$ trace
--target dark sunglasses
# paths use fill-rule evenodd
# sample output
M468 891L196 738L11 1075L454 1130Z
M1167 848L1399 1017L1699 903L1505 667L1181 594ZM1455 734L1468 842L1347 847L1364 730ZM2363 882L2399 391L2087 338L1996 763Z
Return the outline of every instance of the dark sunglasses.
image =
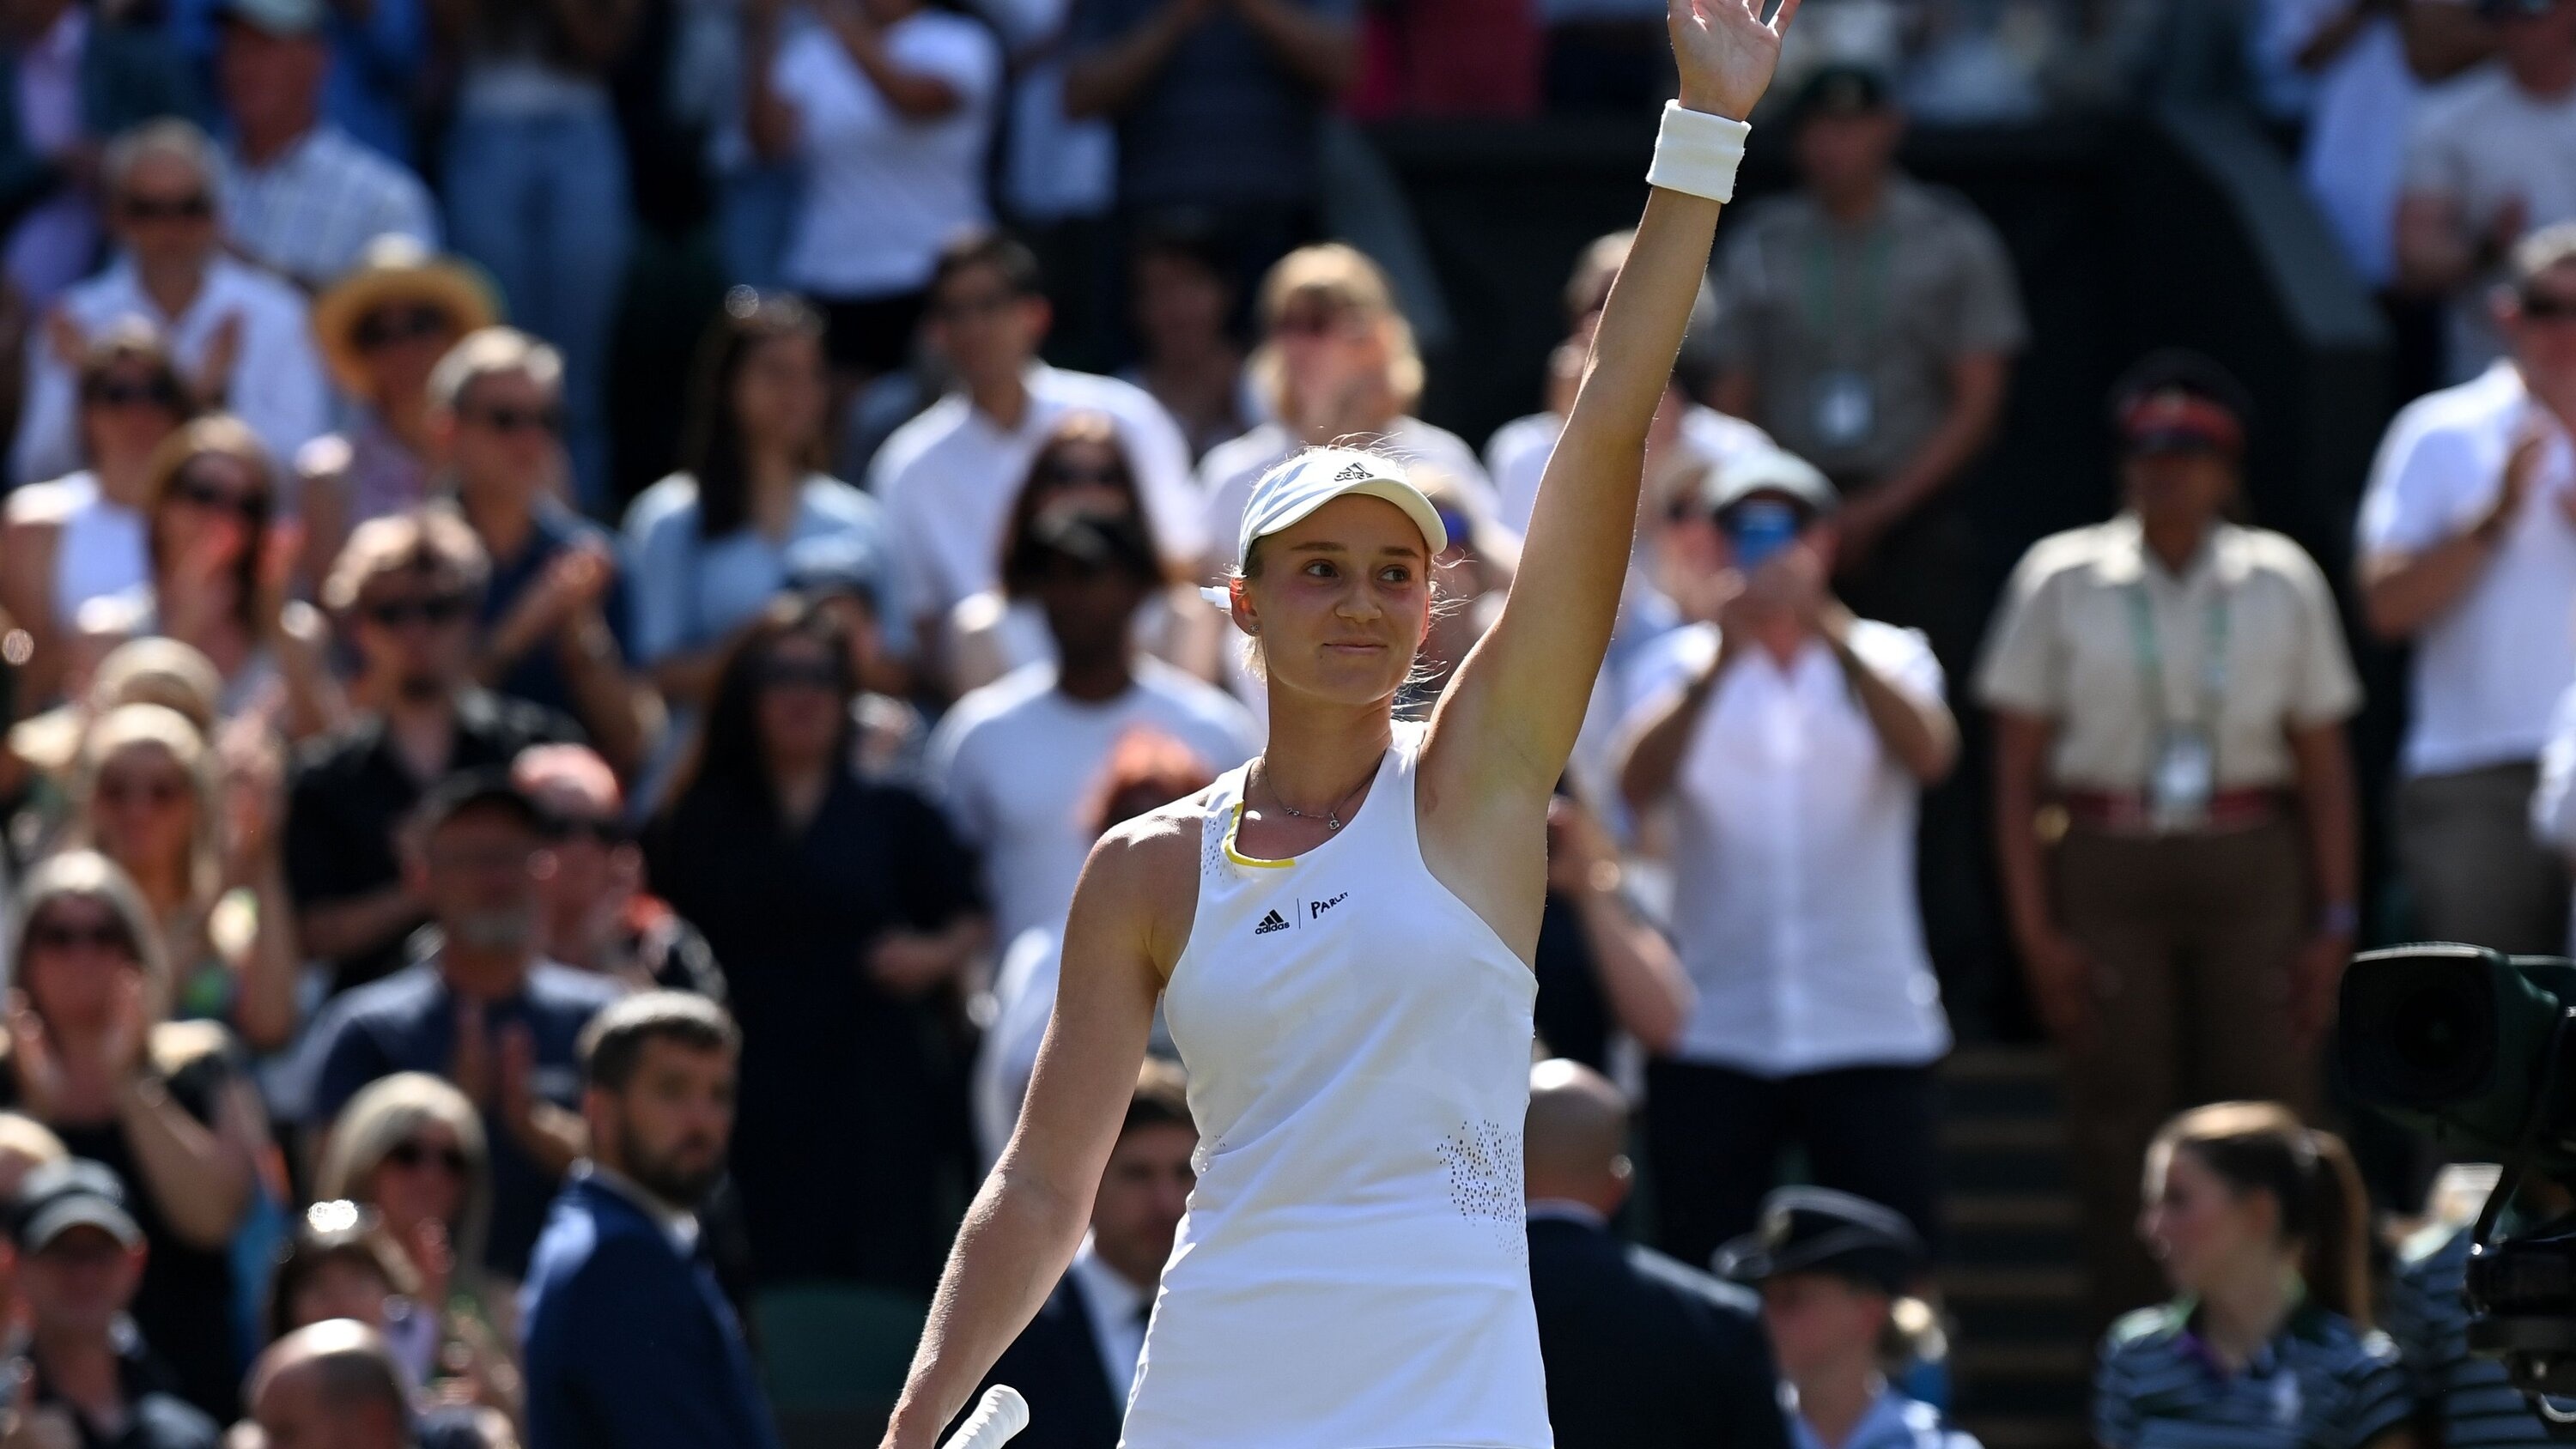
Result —
M416 622L441 627L462 619L470 606L463 594L439 594L419 597L383 600L364 606L362 611L369 620L384 628L397 629Z
M1008 291L997 291L981 295L947 299L935 303L929 310L933 319L945 322L968 321L1000 314L1022 300L1021 295Z
M423 304L414 306L381 308L364 315L350 331L351 341L360 352L371 352L408 342L442 336L456 329L454 319L444 308Z
M1346 330L1350 324L1350 313L1340 309L1311 309L1283 313L1269 328L1273 335L1283 337L1319 337L1332 335Z
M617 820L601 818L578 818L558 816L549 822L546 832L549 838L559 841L587 839L603 847L616 847L633 839L633 831Z
M237 491L202 476L182 473L174 482L171 495L178 500L209 511L228 511L253 520L263 516L267 510L267 498L258 491Z
M28 945L54 951L70 951L85 947L105 952L132 953L132 943L123 927L113 922L74 925L51 921L39 921L30 925L27 934Z
M758 684L769 689L806 688L839 692L844 679L841 670L831 663L788 660L772 660L763 663L757 672Z
M121 213L131 221L148 223L167 221L203 221L212 217L214 209L212 198L201 192L195 194L172 198L152 198L128 196L120 204Z
M433 1163L451 1175L461 1178L468 1174L470 1164L462 1150L452 1146L432 1147L419 1141L407 1140L395 1145L386 1152L383 1162L410 1171Z
M560 407L522 408L506 406L482 406L460 411L460 416L470 422L500 434L509 435L532 431L554 434L562 430L565 420L563 411Z
M2576 297L2563 297L2540 293L2524 293L2519 300L2519 313L2526 320L2541 322L2556 322L2576 319Z
M1120 487L1130 483L1130 474L1123 465L1096 466L1077 466L1050 460L1041 465L1037 472L1039 481L1054 487L1088 486Z
M136 780L104 775L97 783L96 792L99 799L112 806L121 806L130 802L146 803L158 808L165 808L176 803L188 793L188 787L183 782L167 778Z
M166 383L157 381L140 382L116 379L104 379L87 384L82 390L82 400L90 406L114 408L153 405L177 411L181 401L173 388Z

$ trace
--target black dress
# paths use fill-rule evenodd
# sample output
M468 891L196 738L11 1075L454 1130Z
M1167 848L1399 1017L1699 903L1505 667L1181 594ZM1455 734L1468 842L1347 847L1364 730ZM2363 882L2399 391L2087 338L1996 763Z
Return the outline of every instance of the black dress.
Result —
M910 791L842 775L802 834L790 834L768 801L722 783L702 783L681 800L649 841L654 887L704 934L724 968L744 1042L732 1160L758 1280L843 1279L928 1296L973 1181L967 1086L969 1048L953 991L906 1002L874 986L865 969L868 952L891 929L938 930L979 907L974 862L933 807Z

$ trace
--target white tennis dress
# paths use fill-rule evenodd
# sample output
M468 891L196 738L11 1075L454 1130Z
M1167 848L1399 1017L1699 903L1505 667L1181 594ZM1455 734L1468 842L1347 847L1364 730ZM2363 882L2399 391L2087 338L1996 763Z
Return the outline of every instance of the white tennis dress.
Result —
M1235 848L1246 769L1227 772L1210 791L1195 921L1164 996L1167 1024L1189 1072L1189 1101L1199 1128L1198 1177L1154 1306L1121 1442L1128 1449L1412 1449L1552 1445L1524 1238L1522 1142L1536 987L1531 971L1478 915L1429 873L1418 845L1413 790L1422 729L1401 725L1370 791L1345 828L1293 862L1252 861Z

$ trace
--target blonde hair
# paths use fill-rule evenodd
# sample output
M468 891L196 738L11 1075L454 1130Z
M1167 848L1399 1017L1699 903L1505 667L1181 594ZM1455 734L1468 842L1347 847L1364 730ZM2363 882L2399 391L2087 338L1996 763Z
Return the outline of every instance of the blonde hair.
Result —
M151 635L130 640L109 651L96 667L84 701L94 715L104 716L122 705L157 704L182 716L202 738L212 727L219 715L222 686L221 674L202 651L181 641Z
M128 873L107 857L90 849L74 849L52 856L30 871L21 886L9 946L6 985L23 986L26 953L32 925L54 902L68 899L94 902L108 909L125 933L145 979L146 1018L156 1024L167 1020L170 988L168 961L147 906Z
M453 578L469 593L479 593L489 576L489 557L469 525L449 509L430 507L375 518L357 526L335 560L322 588L322 601L334 614L344 614L354 607L368 585L381 577L408 571Z
M453 411L474 383L500 375L523 374L546 391L559 391L564 371L563 355L554 347L525 332L501 324L480 328L459 340L432 369L426 388L434 406Z
M72 838L83 847L98 848L93 809L99 777L114 758L130 750L155 747L170 756L188 780L195 813L191 834L188 879L191 902L201 906L211 903L221 890L222 854L215 754L197 728L185 715L157 703L132 703L110 709L93 724L84 740L74 787L77 814Z
M446 1080L421 1072L399 1072L374 1081L351 1097L332 1126L328 1148L316 1175L315 1192L318 1199L368 1203L360 1190L391 1152L428 1124L443 1126L454 1135L468 1165L467 1194L459 1222L447 1225L456 1262L470 1270L480 1267L491 1211L490 1157L481 1119L472 1102Z
M1275 263L1262 284L1258 307L1266 330L1275 326L1293 302L1311 298L1368 320L1387 352L1385 387L1397 415L1411 413L1425 387L1425 369L1411 326L1397 305L1386 274L1373 260L1351 246L1336 242L1302 247ZM1265 339L1246 360L1247 375L1275 417L1294 418L1299 400L1288 397L1289 382L1277 342Z

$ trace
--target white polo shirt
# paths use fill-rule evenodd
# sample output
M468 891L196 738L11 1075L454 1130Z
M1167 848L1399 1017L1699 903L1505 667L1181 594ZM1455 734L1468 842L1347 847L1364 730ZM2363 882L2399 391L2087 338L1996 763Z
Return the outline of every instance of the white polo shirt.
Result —
M2557 699L2576 678L2576 522L2569 517L2576 465L2564 427L2531 399L2514 365L2500 361L2475 380L2422 397L2400 413L2383 439L2357 521L2360 551L2425 550L2469 530L2494 506L2514 440L2527 421L2544 429L2548 440L2527 496L2483 572L2445 613L2428 623L2413 644L2410 729L2401 756L2408 776L2442 775L2538 758Z
M1497 497L1501 521L1518 532L1526 533L1544 469L1566 422L1556 413L1542 412L1518 418L1497 429L1486 444L1485 461ZM1767 434L1756 425L1703 406L1693 406L1683 416L1679 430L1679 443L1702 466L1719 464L1775 446Z
M911 620L928 616L943 620L960 600L997 585L1002 530L1036 455L1058 422L1072 411L1098 411L1112 418L1132 469L1157 546L1167 559L1195 561L1205 549L1201 510L1186 443L1165 410L1144 390L1115 379L1033 364L1025 379L1030 401L1019 427L1007 431L960 392L950 394L892 434L871 465L871 488L885 508Z
M1767 651L1754 651L1727 669L1702 709L1676 779L1672 926L1678 953L1699 994L1676 1056L1774 1078L1863 1065L1923 1065L1946 1053L1951 1039L1922 935L1914 880L1918 782L1885 750L1829 646L1813 639L1783 669ZM1852 648L1900 689L1928 700L1942 696L1943 673L1921 633L1864 620L1853 628ZM1639 711L1668 698L1714 654L1716 628L1697 624L1656 641L1663 684L1650 687Z

